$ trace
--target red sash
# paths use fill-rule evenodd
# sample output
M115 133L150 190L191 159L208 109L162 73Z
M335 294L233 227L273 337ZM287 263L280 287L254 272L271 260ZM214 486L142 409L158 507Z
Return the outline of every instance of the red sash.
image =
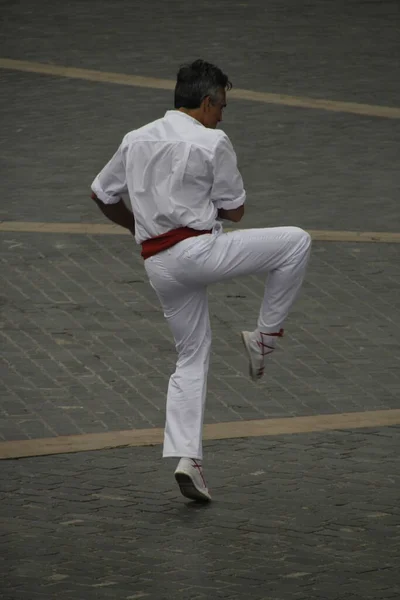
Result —
M210 234L213 230L197 230L187 227L181 227L167 232L156 237L145 240L141 245L142 249L141 256L146 259L159 253L175 245L181 241L188 238L205 234Z

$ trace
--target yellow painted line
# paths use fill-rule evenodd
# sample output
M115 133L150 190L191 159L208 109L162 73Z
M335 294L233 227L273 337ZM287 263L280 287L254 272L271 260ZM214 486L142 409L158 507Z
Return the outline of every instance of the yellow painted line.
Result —
M0 221L0 232L39 233L75 234L92 235L132 235L127 230L110 223L99 224L91 223L65 223L41 222ZM308 230L314 241L351 242L394 243L400 243L400 233L392 232L368 232L346 231L320 230ZM231 231L233 230L225 227L224 231Z
M204 440L232 439L304 433L391 426L400 424L400 409L386 410L286 418L282 418L209 424L204 426ZM64 436L40 439L4 442L0 442L0 459L8 459L99 450L123 447L138 447L160 445L163 440L163 429L159 428L128 430L91 434Z
M346 231L318 230L308 230L313 240L318 241L349 242L360 242L383 243L400 243L400 233L394 232L368 232Z
M242 100L295 107L335 112L339 112L367 116L396 119L400 119L400 108L380 105L372 105L360 103L310 98L311 97L294 96L241 89L233 89L229 93L229 98L234 98Z
M88 223L76 223L32 222L6 221L0 221L0 232L43 233L76 234L96 235L100 234L123 235L132 235L129 231L119 226L109 223L100 224Z
M173 90L175 86L175 82L171 80L158 78L101 71L19 60L0 58L0 68L53 76L72 78L98 82L132 86L154 89ZM233 89L230 93L230 98L255 102L321 110L395 119L400 119L400 108L394 107L321 99L299 96L295 96L242 89Z
M174 82L170 80L119 73L108 72L49 64L3 58L0 58L0 68L28 72L45 75L49 75L105 83L109 83L155 89L173 90L175 86Z

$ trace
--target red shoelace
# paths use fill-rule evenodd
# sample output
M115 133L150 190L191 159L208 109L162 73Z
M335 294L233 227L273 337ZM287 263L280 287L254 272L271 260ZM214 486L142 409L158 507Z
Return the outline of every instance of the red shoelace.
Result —
M283 329L280 329L280 331L275 333L270 333L260 332L261 340L256 342L259 348L260 348L262 357L263 357L270 353L264 350L267 348L271 351L272 351L276 348L273 346L271 346L265 343L263 336L283 337L284 331ZM261 377L264 371L264 364L257 372L258 376Z

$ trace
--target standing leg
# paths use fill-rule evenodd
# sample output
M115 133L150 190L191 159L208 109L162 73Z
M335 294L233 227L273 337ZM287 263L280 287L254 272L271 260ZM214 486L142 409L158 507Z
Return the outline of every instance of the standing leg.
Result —
M178 356L175 373L170 377L167 396L163 457L181 457L175 473L175 478L183 495L188 498L199 501L207 501L211 499L204 476L202 465L202 436L211 343L211 331L209 319L207 289L203 287L175 298L174 306L169 309L165 307L165 315L174 337Z
M179 296L179 305L169 309L164 307L164 313L173 334L178 354L176 369L170 379L168 388L166 412L166 420L163 457L184 457L202 460L202 433L211 343L211 332L208 309L207 288L201 288Z
M187 285L180 283L174 271L181 272L171 250L146 261L146 268L151 284L156 291L164 311L164 315L173 334L178 355L175 372L170 378L167 397L163 457L179 457L180 461L174 474L183 495L194 500L207 501L211 499L204 477L202 466L202 437L211 341L211 331L208 308L207 287L198 283Z

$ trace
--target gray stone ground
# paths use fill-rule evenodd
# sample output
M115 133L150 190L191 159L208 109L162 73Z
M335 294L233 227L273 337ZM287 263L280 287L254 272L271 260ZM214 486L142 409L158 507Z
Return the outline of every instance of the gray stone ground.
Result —
M340 600L399 598L399 428L207 443L207 472L216 502L205 508L188 505L177 495L171 475L173 464L161 465L159 447L29 459L1 462L0 597L6 600L59 598L63 600L119 599ZM0 440L12 440L163 425L165 387L175 360L173 345L154 296L147 283L138 250L128 237L0 233L1 325ZM392 106L399 105L398 59L400 47L400 13L397 1L373 2L252 0L245 2L113 1L39 2L0 0L1 57L174 79L179 63L200 56L221 64L236 86L263 91ZM237 331L254 323L264 282L255 276L212 288L210 296L214 341L206 421L214 422L400 407L400 274L398 245L316 243L303 293L287 324L287 334L271 362L267 382L255 386L249 381ZM399 121L231 100L223 125L235 145L249 196L243 227L294 224L310 229L399 231ZM127 131L157 117L171 107L171 93L164 92L0 70L0 168L1 220L104 223L88 196L89 184Z
M374 231L394 231L400 216L397 199L399 187L397 152L400 136L400 121L232 100L228 104L222 125L234 143L248 194L247 213L242 223L245 227L296 224L305 228ZM173 106L173 94L168 91L152 90L0 70L0 107L3 135L0 141L0 164L7 177L0 180L0 194L8 200L0 208L0 218L10 220L85 222L103 222L103 216L88 198L87 191L94 177L116 150L126 132L161 116ZM174 80L177 65L173 63L169 75ZM271 91L267 80L263 90Z
M221 64L237 87L279 93L392 106L399 106L398 59L400 52L400 9L397 0L374 1L314 0L305 3L292 0L196 1L167 0L105 1L75 0L68 2L43 0L39 2L0 0L1 55L8 58L174 79L179 63L200 56ZM399 182L397 154L400 135L400 121L277 106L232 100L226 112L224 127L235 145L250 199L244 226L296 223L307 228L374 230L396 230L400 215L398 202ZM102 217L87 200L86 191L95 174L115 150L125 132L158 117L172 106L172 93L0 70L0 113L2 117L2 135L0 141L0 167L8 176L0 179L1 218L20 220L102 221Z
M2 462L0 490L2 507L0 546L3 556L0 567L3 584L1 597L5 600L104 600L108 599L183 600L354 600L399 599L400 593L399 427L384 428L206 443L209 484L215 499L208 507L185 502L172 486L171 463L160 467L159 448L136 448Z
M4 266L0 296L3 302L1 338L4 351L0 403L0 435L7 440L163 425L166 386L176 358L173 342L154 294L147 282L140 255L131 238L123 236L86 236L47 234L4 234L1 255ZM207 423L279 416L294 416L400 407L400 321L399 302L400 280L399 247L395 244L363 244L317 243L314 247L311 264L302 295L287 323L287 333L269 365L267 380L255 385L248 379L247 365L239 335L240 329L254 326L265 282L259 277L245 278L210 288L210 304L214 340L206 419Z

